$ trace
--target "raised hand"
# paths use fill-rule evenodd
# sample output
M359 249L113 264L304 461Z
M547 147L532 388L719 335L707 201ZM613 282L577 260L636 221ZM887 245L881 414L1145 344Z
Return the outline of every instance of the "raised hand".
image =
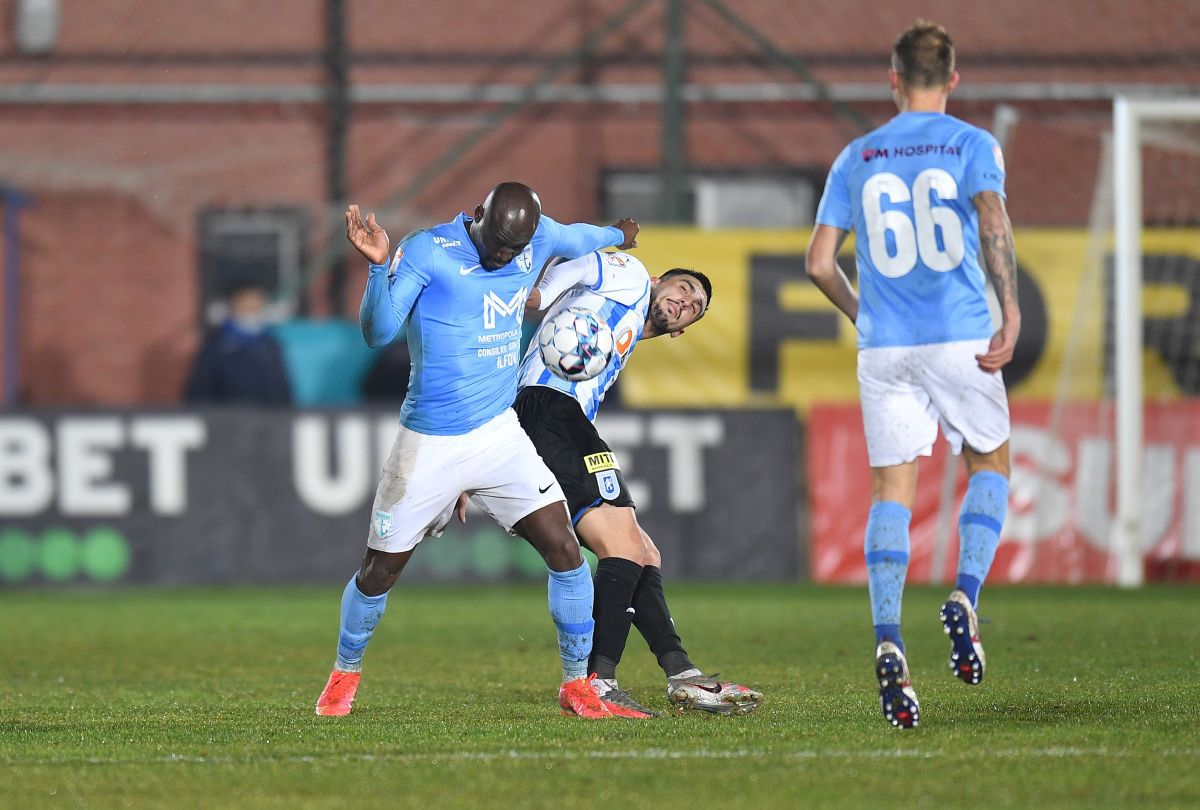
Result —
M621 230L626 240L617 247L621 250L635 249L638 245L636 238L640 230L640 227L637 222L630 218L624 218L613 224L613 226Z
M379 265L385 264L388 259L390 242L385 230L376 223L374 213L369 213L365 222L361 217L358 205L351 204L346 211L347 240L372 264Z

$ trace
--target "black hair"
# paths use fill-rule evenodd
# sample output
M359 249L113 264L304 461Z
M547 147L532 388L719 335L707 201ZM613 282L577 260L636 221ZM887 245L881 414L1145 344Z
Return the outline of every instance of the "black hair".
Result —
M660 275L658 280L663 281L672 276L687 275L694 278L699 282L705 293L706 297L706 304L704 310L706 312L712 301L712 287L711 282L707 276L703 273L692 269L684 268L673 268Z

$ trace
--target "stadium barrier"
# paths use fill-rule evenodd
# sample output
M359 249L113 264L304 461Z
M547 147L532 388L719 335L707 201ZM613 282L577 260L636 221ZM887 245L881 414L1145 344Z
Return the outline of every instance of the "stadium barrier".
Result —
M31 412L0 416L0 584L175 584L341 582L359 563L378 475L398 427L394 410L303 411L217 409L194 411ZM774 580L798 578L804 557L799 547L799 426L791 410L735 411L615 411L600 418L600 429L614 450L639 509L640 520L662 550L665 571L678 578ZM524 542L506 535L482 513L473 513L464 529L455 524L442 539L426 540L405 573L405 581L503 581L545 577L544 564Z
M1060 407L1044 404L1013 404L1011 449L1013 462L1009 508L989 582L1108 583L1116 581L1118 559L1111 549L1114 514L1112 409L1101 404L1076 402ZM1145 542L1142 550L1147 580L1200 581L1200 400L1146 403L1146 449L1142 479ZM811 501L811 569L816 582L866 582L862 545L870 499L870 477L860 412L856 406L832 405L813 408L809 423L809 490ZM931 457L922 461L911 531L910 582L946 581L953 576L957 554L957 531L952 531L942 561L935 541L944 468L949 452L940 438ZM960 503L966 488L966 474L958 476L954 504Z

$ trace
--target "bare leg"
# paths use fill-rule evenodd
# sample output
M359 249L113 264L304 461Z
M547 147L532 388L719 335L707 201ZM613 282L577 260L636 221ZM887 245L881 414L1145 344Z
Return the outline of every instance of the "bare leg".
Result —
M513 526L514 531L538 551L550 570L561 572L577 569L583 562L578 542L571 528L563 502L558 502L543 507L524 517Z
M381 595L389 591L412 556L416 548L402 552L385 552L367 547L356 581L358 588L364 595L371 596Z

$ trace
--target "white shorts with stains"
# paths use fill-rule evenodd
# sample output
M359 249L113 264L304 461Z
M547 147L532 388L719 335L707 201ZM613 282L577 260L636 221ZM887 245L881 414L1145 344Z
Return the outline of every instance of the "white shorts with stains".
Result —
M993 451L1009 439L1010 419L1006 393L1001 374L981 371L974 356L986 353L989 341L985 339L910 346L859 349L857 369L866 442L871 467L893 466L931 454L939 424L954 453L959 454L964 443L979 454Z
M566 501L562 489L535 449L510 408L467 434L448 436L420 434L401 425L384 469L375 497L367 546L377 550L396 553L412 549L426 536L439 536L452 518L459 494L468 492L473 503L494 518L506 530L536 510L553 503Z

